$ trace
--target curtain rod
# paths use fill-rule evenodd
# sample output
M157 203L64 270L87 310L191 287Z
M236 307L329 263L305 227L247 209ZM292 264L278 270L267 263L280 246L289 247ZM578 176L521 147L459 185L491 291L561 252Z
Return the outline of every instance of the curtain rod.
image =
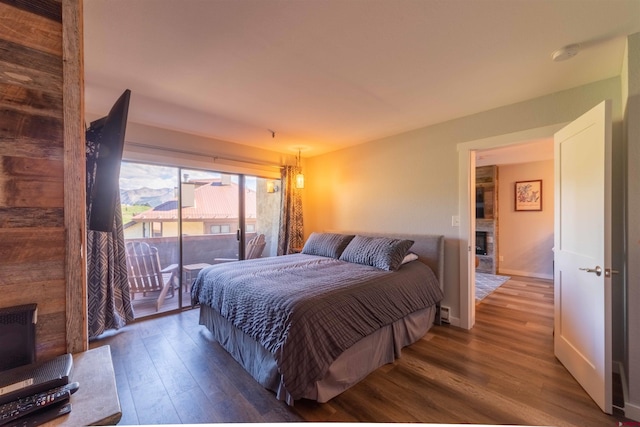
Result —
M272 163L253 160L240 159L240 158L227 157L213 154L204 154L200 152L196 152L168 147L160 147L148 144L133 142L127 142L127 145L162 151L192 155L202 157L208 157L212 158L214 163L218 160L223 160L247 164L251 164L275 168L282 169L283 165L276 165Z

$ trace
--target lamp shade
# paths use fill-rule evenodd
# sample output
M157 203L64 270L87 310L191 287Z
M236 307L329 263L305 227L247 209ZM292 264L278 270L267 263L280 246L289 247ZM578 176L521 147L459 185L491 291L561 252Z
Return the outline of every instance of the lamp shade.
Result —
M304 189L304 176L302 173L298 173L296 176L296 188L302 189L303 187Z

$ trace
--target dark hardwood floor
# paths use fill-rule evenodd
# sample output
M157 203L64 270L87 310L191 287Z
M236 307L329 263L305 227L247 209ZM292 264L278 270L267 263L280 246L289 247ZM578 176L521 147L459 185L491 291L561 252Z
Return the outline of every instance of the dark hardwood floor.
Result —
M402 357L392 364L383 366L358 384L325 404L301 400L292 408L276 400L274 394L262 388L216 343L206 329L198 325L198 310L192 310L173 315L137 322L92 342L91 347L110 344L123 414L120 424L139 424L312 421L456 423L573 426L614 426L625 418L603 414L553 355L553 286L549 281L521 278L513 278L477 305L476 326L470 331L450 326L435 326L423 339L403 350Z

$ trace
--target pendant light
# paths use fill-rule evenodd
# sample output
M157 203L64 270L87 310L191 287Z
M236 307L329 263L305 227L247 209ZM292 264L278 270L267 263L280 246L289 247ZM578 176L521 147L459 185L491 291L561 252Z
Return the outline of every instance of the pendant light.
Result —
M298 153L296 165L297 167L296 184L296 188L301 189L305 188L304 187L304 176L302 173L300 166L300 148Z

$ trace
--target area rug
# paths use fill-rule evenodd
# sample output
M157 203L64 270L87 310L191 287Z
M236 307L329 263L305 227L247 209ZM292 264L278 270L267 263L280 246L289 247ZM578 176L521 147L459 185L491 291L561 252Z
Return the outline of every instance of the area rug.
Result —
M491 274L481 273L476 272L475 285L476 302L479 302L493 292L503 284L510 279L510 276L495 275Z

